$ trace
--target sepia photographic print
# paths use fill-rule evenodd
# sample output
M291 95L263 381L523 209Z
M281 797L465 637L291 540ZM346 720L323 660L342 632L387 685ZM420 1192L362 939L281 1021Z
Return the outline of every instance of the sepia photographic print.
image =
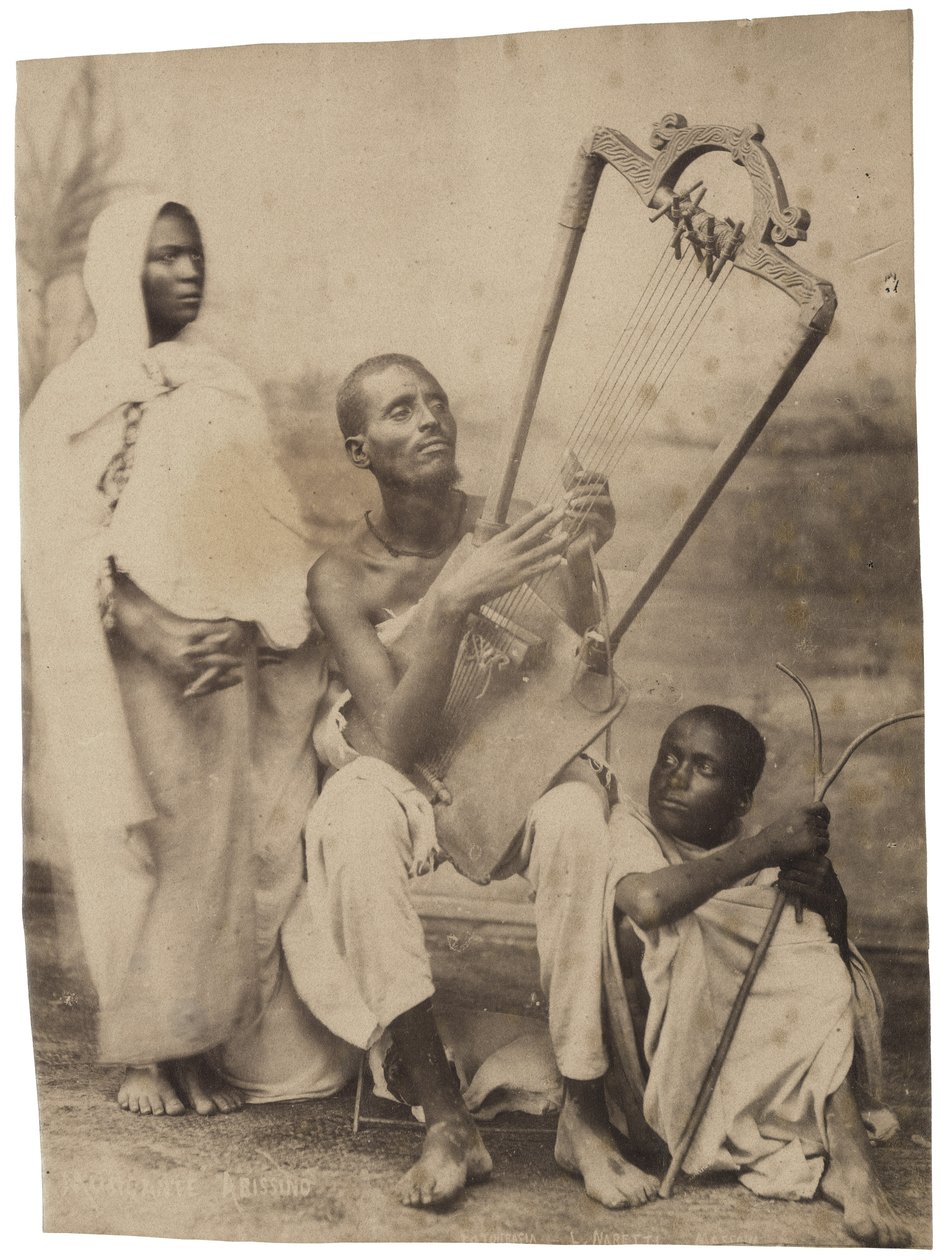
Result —
M57 1233L268 1242L413 1242L931 1247L930 1019L913 259L912 13L895 10L363 43L291 43L25 59L17 64L15 184L23 588L24 920L42 1155L43 1227Z

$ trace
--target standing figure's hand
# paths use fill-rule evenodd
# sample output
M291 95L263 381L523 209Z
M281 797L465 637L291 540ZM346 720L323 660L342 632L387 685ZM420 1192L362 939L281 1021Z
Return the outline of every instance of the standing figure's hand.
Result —
M587 470L580 470L567 479L567 487L565 496L566 508L566 521L579 523L581 536L587 534L592 538L594 550L598 550L610 540L614 532L616 516L607 480L603 474Z
M185 635L186 646L177 653L177 660L182 663L186 685L182 693L185 698L196 698L237 685L243 681L243 664L244 650L247 643L247 627L230 619L220 621L187 623L190 628Z
M126 576L122 575L114 583L112 604L116 631L134 648L153 662L161 672L181 685L182 693L187 698L201 696L237 685L243 680L243 665L245 650L255 629L231 619L211 620L186 619L173 614L151 599Z

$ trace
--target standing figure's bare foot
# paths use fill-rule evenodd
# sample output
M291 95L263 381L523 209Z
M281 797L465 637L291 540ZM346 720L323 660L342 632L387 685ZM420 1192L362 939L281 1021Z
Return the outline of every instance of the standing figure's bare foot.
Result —
M170 1065L153 1063L141 1066L127 1066L116 1099L123 1109L135 1114L160 1116L165 1115L175 1116L183 1114L186 1108L177 1091L168 1070Z
M620 1209L638 1206L657 1197L659 1181L656 1177L644 1172L623 1158L619 1151L609 1125L600 1083L567 1081L563 1108L558 1122L555 1152L556 1163L568 1173L582 1177L587 1195L609 1208ZM586 1095L590 1091L600 1096L591 1100Z
M439 1206L453 1199L466 1185L485 1180L492 1172L492 1160L473 1121L467 1115L434 1122L428 1129L420 1158L399 1181L398 1192L403 1205L417 1207Z
M174 1082L185 1103L200 1115L235 1112L243 1106L243 1097L239 1090L228 1083L203 1055L197 1055L174 1061L170 1066Z
M876 1247L908 1247L911 1242L911 1234L904 1221L890 1203L883 1188L874 1175L855 1181L842 1175L841 1169L831 1162L820 1184L823 1197L843 1210L845 1229L851 1237L864 1245Z

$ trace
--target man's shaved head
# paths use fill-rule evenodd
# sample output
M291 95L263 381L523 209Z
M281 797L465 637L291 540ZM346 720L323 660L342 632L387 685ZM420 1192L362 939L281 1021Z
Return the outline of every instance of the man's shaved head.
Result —
M399 353L388 353L372 357L358 364L345 378L338 391L336 405L338 423L345 439L362 433L362 403L361 384L367 377L393 366L405 367L431 378L431 374L421 362L414 357Z

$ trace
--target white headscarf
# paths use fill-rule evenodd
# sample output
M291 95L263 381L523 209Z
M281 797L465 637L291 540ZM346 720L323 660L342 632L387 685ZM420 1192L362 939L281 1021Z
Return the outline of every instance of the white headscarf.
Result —
M96 316L95 334L46 379L24 418L21 448L25 603L29 623L34 705L44 769L61 815L86 830L133 825L155 814L135 758L99 609L98 580L109 555L155 600L182 616L256 621L271 643L294 647L309 633L304 574L313 557L293 496L274 461L262 408L245 375L214 352L182 338L151 347L141 281L151 230L168 197L140 196L114 203L97 218L90 232L83 279ZM113 515L99 485L103 471L124 443L128 403L142 404L131 474Z

